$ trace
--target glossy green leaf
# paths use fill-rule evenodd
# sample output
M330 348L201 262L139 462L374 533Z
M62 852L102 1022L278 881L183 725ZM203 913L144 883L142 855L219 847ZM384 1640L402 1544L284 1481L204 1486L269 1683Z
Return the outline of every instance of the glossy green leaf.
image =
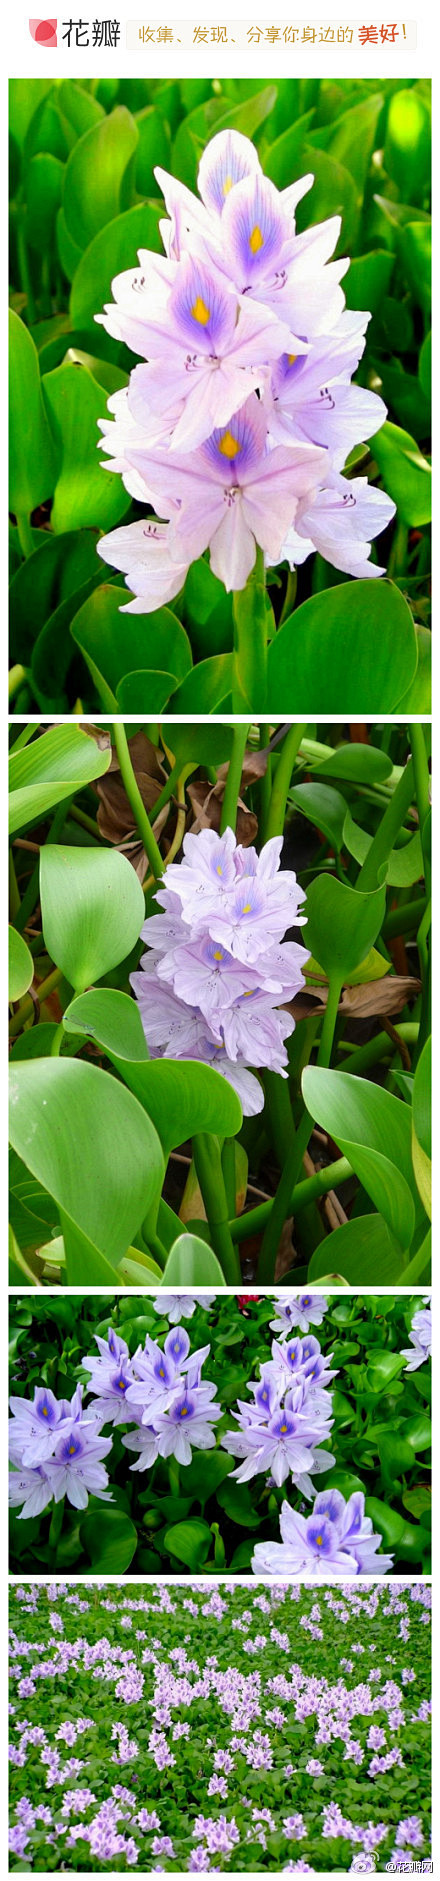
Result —
M118 700L117 695L122 681L148 666L152 690L157 666L159 687L163 681L163 668L167 671L171 683L168 687L166 697L191 669L192 661L190 642L184 628L171 609L164 608L151 615L122 614L120 609L128 604L127 589L109 586L105 581L88 599L73 619L71 629L72 637L83 654L105 709L110 711L117 710ZM136 711L142 710L139 693Z
M431 467L420 451L416 442L406 431L388 421L375 436L372 448L385 488L396 503L399 515L408 525L417 527L428 523L431 518Z
M314 183L311 189L298 205L295 218L298 233L331 216L340 216L342 224L338 247L343 254L355 244L358 222L358 192L352 176L347 168L326 151L314 148L311 142L303 147L302 164L305 172L314 174Z
M82 1285L113 1284L118 1266L146 1214L158 1203L164 1175L163 1155L156 1130L130 1092L101 1069L76 1059L54 1058L13 1065L10 1074L10 1141L21 1160L58 1207L65 1242L68 1283Z
M81 1536L83 1544L94 1571L100 1574L122 1575L128 1570L136 1552L138 1538L136 1526L127 1513L115 1506L99 1502L84 1517L81 1523Z
M384 886L366 894L331 875L323 874L316 877L310 885L307 894L307 941L313 955L328 976L336 974L341 982L361 965L379 933L385 913L386 895Z
M122 209L130 206L122 200L123 185L128 166L137 148L138 134L134 120L125 107L119 106L108 116L104 116L84 134L74 146L66 167L64 195L64 212L68 229L75 242L83 250L103 226L114 219Z
M31 984L34 976L34 961L29 949L21 933L15 927L9 926L8 974L8 1002L14 1002L20 1000L27 991Z
M393 712L403 692L410 684L416 670L417 645L412 617L404 596L388 581L353 580L314 596L303 604L281 627L268 650L268 711L275 716L293 712L314 719L320 712L328 720L332 713L371 715Z
M392 762L386 753L372 744L355 743L349 744L342 743L336 745L335 749L329 751L328 756L310 761L310 768L317 770L319 777L334 777L354 785L359 784L370 785L385 782L392 772Z
M64 173L64 166L57 156L43 150L32 158L27 174L27 201L26 234L30 247L37 251L50 249L53 241L57 213L61 202Z
M233 657L230 653L201 661L187 676L173 696L170 707L171 712L180 715L207 715L225 710L230 710L232 706Z
M107 416L107 401L105 392L85 366L71 361L44 375L43 390L56 448L56 476L51 524L56 534L85 525L107 530L120 521L129 506L129 498L120 480L105 473L98 450L98 420Z
M387 861L386 880L391 887L407 887L420 880L424 872L423 856L420 836L418 831L399 848L391 850ZM370 833L364 830L352 817L350 811L346 809L343 833L343 844L361 865L369 852L373 838Z
M431 271L432 265L431 228L428 220L420 221L406 221L399 238L400 256L407 273L416 304L429 314L431 307Z
M10 442L10 507L15 515L28 514L52 495L55 482L55 453L51 430L43 399L37 350L30 333L16 313L9 311L9 367L10 371L9 420ZM28 449L31 438L33 449Z
M136 671L125 674L117 689L117 710L122 715L136 715L140 713L150 718L155 714L161 714L166 708L175 688L175 676L171 673L160 669Z
M312 782L295 786L289 793L289 804L303 815L324 833L331 847L338 853L342 849L344 825L347 806L342 794L330 786Z
M28 822L44 816L47 811L106 772L111 760L111 745L109 735L102 731L97 739L91 737L75 724L51 727L24 748L13 753L9 761L10 807L10 835L15 834Z
M212 1542L211 1531L207 1523L195 1517L189 1520L178 1523L165 1530L164 1541L167 1550L192 1571L196 1571L205 1564Z
M378 1211L383 1215L392 1235L404 1251L409 1249L414 1230L415 1214L414 1191L411 1156L411 1119L408 1106L380 1087L343 1072L328 1070L309 1065L303 1073L302 1085L305 1102L310 1114L332 1137L348 1160Z
M182 1233L177 1239L171 1249L159 1284L168 1290L180 1286L189 1287L224 1286L224 1275L217 1258L205 1241L190 1233Z
M336 1270L348 1285L363 1286L386 1285L403 1284L405 1274L401 1250L398 1243L391 1234L382 1215L372 1214L354 1218L335 1230L315 1251L309 1264L308 1277L310 1281L321 1281L327 1273L330 1254Z
M78 993L115 967L130 953L139 935L145 912L144 897L139 879L129 860L115 849L79 848L49 843L42 849L40 859L40 890L43 932L48 954Z
M410 686L399 703L399 711L403 717L429 714L431 709L431 632L422 626L416 625L416 635L418 660L416 672Z
M431 1219L431 1040L427 1039L416 1068L413 1091L413 1122L412 1151L414 1171L418 1190L427 1215Z
M397 186L400 194L404 199L415 203L422 198L430 179L431 147L430 116L415 88L395 92L389 103L384 154L384 164L387 172Z
M351 309L362 311L367 308L373 313L379 310L390 285L394 264L394 256L383 249L378 249L372 252L351 259L349 271L344 278L344 289L347 306Z
M159 206L144 202L136 205L100 228L81 256L73 278L70 305L72 324L77 328L93 326L95 317L112 298L111 282L124 269L136 266L137 254L140 247L161 250L161 243L158 231Z
M166 1154L194 1134L204 1130L219 1136L234 1135L241 1129L242 1113L238 1097L230 1084L212 1067L194 1061L150 1060L145 1057L144 1041L138 1045L139 1026L133 1018L127 1016L125 1038L121 1037L124 1024L121 1001L133 1005L126 995L113 993L110 988L84 995L71 1003L64 1016L67 1031L80 1030L96 1040L108 1054L124 1081L152 1117ZM127 1054L133 1044L137 1055L130 1059Z
M12 580L10 593L11 613L11 659L30 664L35 643L39 635L58 608L89 580L93 580L97 568L96 535L91 529L55 536L44 533L33 553L18 568Z

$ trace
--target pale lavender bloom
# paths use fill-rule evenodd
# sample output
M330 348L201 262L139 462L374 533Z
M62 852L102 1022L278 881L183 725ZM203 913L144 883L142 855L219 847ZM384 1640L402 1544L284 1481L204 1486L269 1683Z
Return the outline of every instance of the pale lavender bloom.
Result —
M164 1291L151 1302L155 1311L159 1314L168 1318L171 1324L177 1324L183 1319L191 1318L198 1306L201 1310L208 1312L216 1296L215 1290L207 1290L193 1295L186 1293L172 1293Z
M421 1364L425 1363L431 1355L432 1347L432 1313L430 1305L414 1312L410 1333L410 1347L402 1351L401 1356L408 1360L404 1370L412 1372L419 1368Z
M291 1294L281 1289L275 1291L274 1296L276 1303L276 1318L270 1322L271 1329L277 1332L281 1331L286 1334L290 1332L293 1326L297 1326L301 1332L307 1333L310 1325L320 1325L328 1308L328 1298L312 1291L301 1294Z
M353 478L349 480L335 471L329 476L326 486L316 490L312 497L305 497L298 505L294 522L284 540L278 561L287 560L292 569L303 563L312 552L317 551L341 571L359 578L378 577L386 571L369 560L371 541L387 527L395 514L395 505L385 493L369 483L366 478Z
M108 1490L108 1475L102 1459L109 1454L112 1447L112 1438L104 1439L96 1429L96 1422L80 1425L74 1423L67 1427L55 1446L54 1456L46 1466L53 1499L57 1504L64 1495L74 1508L83 1509L87 1507L89 1493L106 1501L112 1500L112 1492Z
M215 1447L215 1436L211 1426L222 1414L221 1406L211 1402L217 1390L215 1384L191 1385L187 1380L181 1392L176 1396L167 1413L157 1417L156 1422L159 1440L158 1444L159 1452L164 1457L175 1455L177 1460L183 1464L191 1463L192 1449L206 1449Z
M130 1359L126 1343L109 1327L107 1342L98 1335L94 1335L99 1351L99 1357L88 1355L82 1361L84 1367L91 1375L87 1388L96 1398L96 1404L90 1408L103 1424L110 1421L115 1425L127 1420L125 1401L127 1390L134 1377L133 1363Z
M144 1348L136 1354L135 1376L127 1386L126 1403L129 1421L132 1406L141 1407L143 1423L149 1423L158 1411L166 1410L186 1365L190 1348L190 1340L185 1328L176 1328L167 1335L163 1349L147 1333Z
M43 1463L53 1454L57 1437L70 1426L72 1419L78 1421L82 1415L82 1387L78 1385L71 1401L57 1400L52 1392L44 1387L35 1387L33 1402L23 1398L13 1397L8 1401L14 1418L9 1427L10 1454L13 1461L31 1468Z
M249 1066L271 1068L281 1075L288 1075L285 1041L294 1028L293 1016L280 1008L281 1001L293 998L303 983L302 968L308 953L295 942L281 942L287 927L304 921L300 911L305 898L293 871L280 870L282 838L271 838L259 854L238 844L231 828L221 835L210 829L184 838L182 861L167 868L156 898L162 911L146 920L141 935L151 946L131 980L139 1005L150 1054L208 1062L234 1085L246 1116L261 1110L264 1099L260 1084L250 1075Z
M352 1496L346 1505L341 1493L333 1489L317 1496L312 1514L306 1518L293 1510L286 1501L282 1504L280 1519L281 1543L256 1543L251 1565L254 1573L281 1577L307 1575L324 1579L337 1579L345 1575L356 1575L360 1572L386 1573L392 1568L393 1557L376 1553L382 1539L373 1533L371 1519L364 1516L364 1497L360 1493Z

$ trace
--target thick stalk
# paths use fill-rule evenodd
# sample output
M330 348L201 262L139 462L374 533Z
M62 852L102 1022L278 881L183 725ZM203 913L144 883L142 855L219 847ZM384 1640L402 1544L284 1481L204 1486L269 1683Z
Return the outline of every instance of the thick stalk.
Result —
M156 880L160 878L165 865L152 830L149 818L139 790L132 764L124 725L117 719L113 725L115 743L122 779L128 800L132 809L138 833L144 846L153 875Z
M10 670L8 678L8 698L11 702L26 679L26 670L21 664L15 664Z
M153 807L152 821L155 825L159 815L177 789L180 780L183 785L192 773L197 768L193 762L186 765L181 769L180 761L174 764L164 785Z
M330 1065L335 1028L337 1019L339 1002L342 988L342 981L339 976L331 974L329 978L329 986L327 1002L323 1018L317 1061L318 1066L326 1067Z
M425 911L425 897L418 896L408 903L404 903L399 907L391 909L384 922L382 930L383 939L387 941L409 932L415 932L419 926Z
M26 559L32 554L34 549L32 529L30 515L23 513L17 513L16 520L19 539L20 544L24 558Z
M299 751L304 730L304 725L293 724L287 734L277 759L268 815L264 830L265 841L284 832L287 797L296 758Z
M231 1285L241 1278L240 1262L231 1237L228 1220L227 1205L218 1140L205 1132L194 1137L193 1146L194 1163L209 1226L213 1248L221 1265L226 1283Z
M221 835L229 827L235 832L237 816L237 809L245 751L250 728L248 723L239 723L234 726L232 748L227 775L221 814L220 829Z
M265 712L267 705L267 665L268 613L265 584L264 555L258 548L254 566L248 578L245 588L236 592L233 597L234 647L232 690L234 715Z
M292 1150L295 1140L295 1128L292 1113L288 1080L273 1071L264 1071L263 1078L269 1124L273 1147L278 1167L282 1168L285 1160Z
M287 1212L296 1216L312 1203L333 1189L339 1186L353 1174L350 1163L343 1156L297 1184L291 1196ZM270 1200L248 1210L245 1214L230 1221L230 1229L233 1240L238 1244L262 1232L269 1220L272 1204Z
M232 1136L225 1139L221 1155L221 1160L228 1216L234 1217L236 1206L236 1175L235 1140Z
M345 1072L357 1075L364 1075L377 1063L389 1056L394 1056L395 1048L392 1040L387 1032L380 1032L363 1046L359 1047L354 1047L343 1061L339 1068ZM403 1042L409 1045L416 1045L419 1032L419 1026L417 1022L409 1021L398 1025L394 1029ZM343 1049L347 1050L345 1043Z
M379 872L388 859L390 852L402 826L414 794L414 768L412 758L404 770L390 802L382 817L364 862L359 872L356 885L362 892L375 890L379 883Z
M418 812L420 836L422 837L423 828L430 809L430 777L427 754L424 727L420 724L411 724L409 728L409 735L414 771L417 808ZM425 856L425 879L428 896L430 893L430 856Z
M264 1284L274 1279L276 1257L284 1224L288 1216L293 1192L302 1164L313 1126L309 1113L305 1110L297 1130L293 1149L285 1164L271 1208L270 1215L264 1234L258 1265L257 1278Z

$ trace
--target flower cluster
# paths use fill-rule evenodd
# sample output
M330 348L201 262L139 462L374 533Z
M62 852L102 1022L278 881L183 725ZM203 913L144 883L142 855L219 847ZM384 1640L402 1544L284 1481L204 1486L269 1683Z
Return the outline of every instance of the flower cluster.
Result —
M129 494L157 515L114 531L97 545L104 559L124 572L133 597L127 611L150 612L179 594L191 562L210 548L211 568L228 589L242 589L254 565L258 545L271 564L286 560L293 569L316 549L346 574L375 576L385 572L369 560L371 540L388 525L396 506L363 477L342 475L347 456L381 427L387 411L377 394L351 382L364 350L369 313L348 311L340 284L349 259L330 260L340 233L340 217L334 216L298 235L294 211L315 180L310 173L280 192L264 174L251 140L227 129L211 138L198 168L198 198L179 181L158 168L155 172L168 213L160 225L165 255L142 249L138 266L112 280L113 301L96 318L116 340L122 340L143 361L131 372L129 384L108 400L111 419L102 421L108 469L120 473Z
M204 1290L194 1295L186 1293L172 1293L164 1291L158 1294L152 1301L153 1308L158 1315L168 1318L169 1324L178 1324L183 1319L192 1318L198 1306L207 1313L216 1297L215 1290Z
M212 1065L234 1085L246 1116L263 1109L263 1091L248 1067L271 1069L285 1076L287 1063L285 1040L294 1029L294 1018L279 1005L293 998L303 984L303 967L309 954L298 943L281 939L288 928L304 922L300 910L305 897L293 871L279 869L282 837L269 840L259 853L238 843L230 828L221 836L210 828L184 838L182 860L166 868L156 898L162 911L148 918L141 932L149 947L132 979L151 1056L196 1059Z
M10 1456L13 1467L9 1480L9 1496L12 1507L23 1505L20 1512L22 1518L28 1519L41 1513L52 1500L57 1504L64 1496L77 1509L87 1508L89 1492L103 1500L111 1500L107 1471L102 1460L112 1448L112 1438L103 1439L100 1433L101 1427L91 1408L83 1410L83 1387L78 1385L71 1400L57 1400L52 1391L43 1387L36 1387L32 1401L18 1397L11 1397Z
M84 1367L90 1374L89 1390L94 1401L83 1411L83 1387L79 1385L70 1404L57 1401L52 1392L38 1386L32 1402L24 1398L11 1397L10 1454L13 1468L9 1477L11 1506L23 1505L20 1516L26 1519L42 1512L52 1500L59 1502L64 1495L77 1508L86 1508L89 1493L111 1501L111 1492L107 1492L108 1476L101 1459L112 1450L112 1438L101 1438L103 1425L135 1425L123 1438L124 1447L137 1454L131 1469L141 1471L151 1467L159 1457L175 1456L182 1464L190 1463L193 1449L207 1449L216 1445L212 1426L221 1416L221 1406L212 1402L216 1394L215 1384L201 1380L202 1366L210 1350L209 1344L191 1354L187 1331L177 1326L166 1335L164 1349L148 1335L131 1360L126 1342L110 1327L106 1340L95 1334L98 1353L84 1357Z
M323 1446L329 1436L333 1420L329 1385L337 1373L329 1369L329 1358L322 1354L319 1340L308 1335L304 1340L295 1338L284 1343L272 1341L272 1358L260 1365L260 1379L250 1381L247 1388L252 1394L253 1403L249 1405L238 1399L237 1429L226 1433L223 1442L228 1451L244 1460L233 1473L240 1483L264 1472L269 1473L276 1484L281 1485L289 1475L302 1493L308 1498L313 1494L312 1476L332 1467L336 1459Z
M355 1492L347 1502L338 1490L331 1489L316 1496L312 1513L306 1518L293 1510L286 1500L282 1506L280 1518L281 1543L256 1543L252 1561L253 1572L261 1576L273 1575L282 1578L289 1574L296 1577L304 1575L328 1580L339 1579L345 1575L389 1573L393 1565L393 1556L376 1552L381 1547L381 1537L374 1533L371 1519L365 1516L365 1499L363 1493Z
M405 1370L412 1372L417 1369L430 1358L432 1350L432 1311L429 1296L425 1296L423 1306L414 1313L410 1333L410 1346L402 1351L401 1356L407 1360Z

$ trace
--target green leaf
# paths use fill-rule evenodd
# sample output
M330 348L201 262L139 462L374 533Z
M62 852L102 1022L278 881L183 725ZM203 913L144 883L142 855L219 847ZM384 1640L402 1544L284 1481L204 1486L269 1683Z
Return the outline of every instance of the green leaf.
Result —
M350 744L340 743L323 760L320 756L310 760L310 768L318 771L320 777L335 777L353 784L372 785L384 782L390 777L392 770L391 760L385 752L371 744L354 743Z
M391 850L387 861L386 876L387 883L391 886L407 887L420 880L424 872L423 856L420 835L418 831L399 848ZM359 863L363 863L370 850L373 838L371 834L363 829L352 817L350 811L346 810L343 835L344 845Z
M344 279L344 291L348 308L361 311L368 307L372 314L379 311L389 288L394 266L394 255L382 248L352 259L348 272Z
M399 712L403 718L420 715L426 715L430 713L431 705L431 670L432 640L431 631L417 624L415 628L417 647L417 668L412 682L399 703Z
M340 216L342 223L337 252L344 253L352 248L356 241L359 213L357 187L350 172L328 152L314 147L311 141L303 146L302 163L304 170L314 174L314 182L312 188L298 205L295 218L297 229L299 233L331 216Z
M233 678L233 654L225 654L202 660L187 676L173 696L170 709L172 713L191 716L200 714L205 715L230 709Z
M431 520L431 467L420 451L416 442L406 431L388 421L376 435L373 442L372 450L386 489L396 503L399 516L410 526L422 526Z
M428 1217L431 1219L431 1039L427 1039L416 1068L413 1091L413 1112L412 1153L414 1172L419 1194Z
M401 1355L386 1350L373 1352L367 1366L367 1386L374 1393L386 1392L389 1386L396 1378L403 1369L404 1361Z
M212 1541L211 1531L208 1525L201 1519L195 1517L190 1520L177 1523L166 1530L164 1536L164 1544L167 1550L181 1562L192 1570L196 1571L203 1566L207 1559Z
M138 1538L135 1524L123 1510L100 1502L95 1502L95 1508L87 1513L81 1523L81 1538L94 1570L100 1574L121 1575L127 1571L136 1552Z
M404 1251L409 1248L414 1230L415 1214L415 1186L413 1180L411 1156L411 1117L409 1107L385 1090L346 1073L309 1065L303 1073L302 1086L306 1106L314 1120L327 1130L347 1158L374 1205L383 1216L392 1235Z
M9 316L9 362L10 380L9 417L10 455L10 508L16 516L21 514L28 515L53 494L55 482L55 451L42 393L38 355L32 336L20 318L11 310Z
M61 201L64 172L64 164L54 155L46 151L34 155L28 168L26 190L27 196L26 235L29 246L38 252L50 250L53 241L57 214Z
M264 155L264 172L279 189L287 187L298 172L298 166L301 159L304 141L313 121L314 113L313 109L303 114L270 144Z
M316 877L307 890L307 940L314 958L318 960L328 977L332 974L339 976L341 985L360 965L373 945L382 925L386 906L385 886L365 893L327 873Z
M92 526L105 530L119 522L129 506L129 499L121 481L105 472L98 450L98 420L107 416L107 401L105 392L85 365L68 361L43 377L44 397L56 446L57 464L51 525L55 533L84 526Z
M412 1450L416 1452L423 1449L430 1448L432 1440L432 1429L430 1417L421 1412L405 1421L405 1436Z
M417 644L412 616L403 595L389 581L353 580L317 594L305 602L280 628L268 650L268 711L275 716L292 712L314 720L317 714L323 714L327 721L332 713L365 716L392 712L414 677L417 660Z
M148 1052L138 1005L134 999L122 991L110 988L98 988L75 997L64 1013L64 1025L66 1033L73 1035L82 1034L86 1037L95 1039L108 1054L112 1054L115 1060L131 1060L140 1062L148 1060Z
M226 1480L219 1488L217 1492L217 1501L230 1520L245 1528L258 1529L260 1525L261 1516L253 1506L251 1490L248 1485Z
M34 976L34 961L29 949L22 935L17 929L9 925L9 943L8 1002L14 1002L20 1000L27 991L31 984Z
M347 1284L357 1286L383 1285L403 1283L405 1275L400 1247L388 1229L386 1222L379 1213L355 1218L335 1230L331 1238L331 1259L338 1274L343 1277ZM322 1280L327 1273L330 1253L328 1237L313 1253L308 1270L309 1281Z
M135 181L138 193L144 197L157 194L157 184L154 172L156 166L169 168L170 148L170 137L162 117L154 105L149 104L136 114L135 121L138 134ZM144 235L142 246L150 246Z
M64 194L64 212L68 229L74 241L83 250L103 226L113 220L123 208L128 206L122 199L123 186L128 166L137 148L138 134L134 119L125 107L119 105L109 116L104 116L83 135L73 148L66 167Z
M171 1249L159 1284L168 1290L182 1285L190 1288L202 1286L224 1287L224 1276L217 1258L205 1242L194 1234L181 1233Z
M116 850L45 844L40 855L40 889L43 931L47 952L77 992L81 992L96 979L100 978L127 957L138 938L145 911L144 897L139 879L129 860Z
M82 1061L54 1058L12 1065L10 1076L10 1141L18 1156L58 1207L65 1241L68 1285L114 1284L115 1270L148 1212L158 1203L165 1171L160 1143L153 1126L130 1092L105 1072Z
M420 381L425 398L429 404L431 399L432 359L432 335L430 331L425 337L421 347L418 368Z
M121 608L128 603L128 590L103 583L88 599L73 619L71 627L72 637L83 654L106 711L117 710L120 686L125 676L150 680L150 691L147 709L150 716L153 710L152 695L155 679L162 685L165 668L168 678L167 697L191 669L192 659L190 643L184 628L170 609L164 608L149 616L121 613ZM148 676L139 670L148 662L149 670ZM135 711L142 710L139 691ZM156 676L156 663L160 671Z
M415 1488L405 1491L402 1497L402 1504L417 1521L425 1514L430 1514L432 1503L432 1495L430 1487L418 1483Z
M402 199L415 203L423 198L425 188L429 187L431 160L431 130L429 113L414 87L393 93L389 103L384 154L384 167L396 185Z
M54 726L24 748L13 753L9 759L10 797L10 835L14 834L27 824L46 815L49 809L69 797L107 771L111 760L111 743L107 733L101 732L98 739L91 738L77 725Z
M122 1045L121 1030L122 999L133 1008L134 1002L121 993L117 995L108 988L99 992L87 993L70 1004L64 1016L65 1030L86 1032L102 1046L131 1090L153 1119L167 1155L190 1136L203 1130L223 1137L236 1134L241 1127L242 1115L239 1100L231 1085L212 1067L192 1061L148 1060L143 1042L137 1046L140 1022L127 1017L126 1041ZM132 1042L136 1044L136 1058L128 1059L127 1049ZM96 850L80 852L96 857Z
M347 807L346 801L341 794L330 786L312 782L295 786L289 793L289 804L303 815L325 835L332 849L339 853L343 844L343 833Z
M193 1456L190 1464L185 1467L184 1486L189 1496L201 1502L203 1508L210 1496L216 1493L220 1485L233 1468L236 1460L223 1449L216 1449L209 1452L196 1452Z
M11 616L11 660L29 664L35 642L59 607L94 577L98 563L96 552L96 536L90 529L56 536L43 533L39 545L18 568L12 580L10 594Z
M431 308L431 264L432 260L430 223L426 220L422 221L406 221L399 237L399 247L400 257L407 274L408 280L417 305L429 315Z
M136 265L137 254L140 247L161 251L161 242L158 230L159 206L144 202L136 205L100 228L80 258L73 278L70 302L72 326L79 328L93 327L95 316L111 299L111 282L119 273Z

